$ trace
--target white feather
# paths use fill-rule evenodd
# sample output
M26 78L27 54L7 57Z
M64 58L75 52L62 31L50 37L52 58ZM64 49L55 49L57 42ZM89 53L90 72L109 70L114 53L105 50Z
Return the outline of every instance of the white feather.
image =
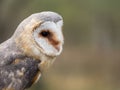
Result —
M56 56L60 54L62 50L63 39L62 30L61 30L63 22L61 21L63 20L60 21L56 23L48 21L42 24L41 25L40 27L35 30L34 31L33 35L35 40L38 44L43 50L43 53L50 56ZM54 46L49 43L47 39L41 37L40 39L39 34L42 30L51 30L51 33L52 31L54 35L55 33L55 37L56 35L58 42L59 40L61 44L60 45L60 50L59 51L57 50L56 49Z

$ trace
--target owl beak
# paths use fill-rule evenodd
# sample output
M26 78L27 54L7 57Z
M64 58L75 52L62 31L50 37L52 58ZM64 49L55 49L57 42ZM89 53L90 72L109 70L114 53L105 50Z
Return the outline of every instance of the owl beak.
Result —
M59 53L60 50L60 46L58 45L56 45L55 48Z

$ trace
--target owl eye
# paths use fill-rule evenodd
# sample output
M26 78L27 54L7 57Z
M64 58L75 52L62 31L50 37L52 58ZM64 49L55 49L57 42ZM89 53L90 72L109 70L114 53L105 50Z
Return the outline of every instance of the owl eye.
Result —
M43 31L39 34L42 35L43 37L47 37L50 36L50 32L48 31Z

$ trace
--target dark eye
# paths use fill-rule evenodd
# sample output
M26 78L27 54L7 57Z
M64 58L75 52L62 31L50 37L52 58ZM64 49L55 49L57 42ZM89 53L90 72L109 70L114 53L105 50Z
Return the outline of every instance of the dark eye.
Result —
M50 34L50 32L48 31L42 31L40 34L44 37L48 37Z

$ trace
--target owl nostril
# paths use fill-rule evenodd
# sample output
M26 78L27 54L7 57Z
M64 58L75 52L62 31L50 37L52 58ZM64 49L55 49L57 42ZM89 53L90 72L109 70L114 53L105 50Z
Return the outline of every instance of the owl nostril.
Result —
M54 41L54 45L59 45L60 42L58 41Z

